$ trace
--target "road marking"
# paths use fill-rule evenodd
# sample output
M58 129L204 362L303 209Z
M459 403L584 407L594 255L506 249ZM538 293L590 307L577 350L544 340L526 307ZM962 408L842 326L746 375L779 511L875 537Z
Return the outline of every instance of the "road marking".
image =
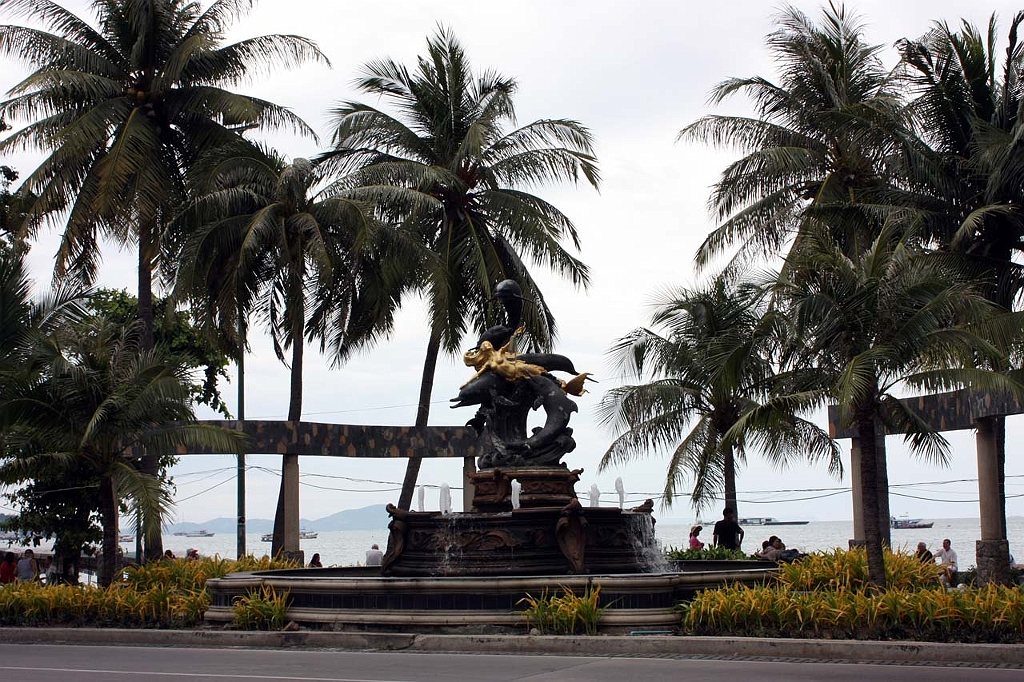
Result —
M261 680L288 680L306 682L413 682L406 680L387 680L359 678L336 678L281 676L225 674L194 672L131 671L123 670L47 668L43 667L21 667L0 665L0 670L15 671L69 673L103 674L108 675L136 675L176 677Z

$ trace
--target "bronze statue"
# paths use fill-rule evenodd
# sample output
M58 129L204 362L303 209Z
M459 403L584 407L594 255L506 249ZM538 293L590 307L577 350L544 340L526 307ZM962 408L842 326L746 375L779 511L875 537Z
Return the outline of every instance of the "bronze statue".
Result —
M464 354L464 364L477 370L452 401L455 407L479 405L477 413L467 424L480 434L485 452L478 460L479 469L498 467L557 467L562 456L576 448L569 422L571 414L579 409L566 393L578 396L586 392L583 386L590 373L577 373L571 360L563 355L539 353L516 353L513 349L515 338L521 331L520 324L523 299L520 286L512 280L505 280L497 285L493 299L502 302L505 313L504 323L489 327L480 337L476 346ZM536 428L527 437L526 428L529 411L543 407L546 415L545 426ZM570 381L563 381L552 375L553 370L575 375Z

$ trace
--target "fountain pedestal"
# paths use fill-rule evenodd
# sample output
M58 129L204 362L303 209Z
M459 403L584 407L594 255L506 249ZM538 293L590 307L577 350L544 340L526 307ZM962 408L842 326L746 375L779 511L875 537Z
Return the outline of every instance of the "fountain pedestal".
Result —
M570 471L564 468L492 469L474 473L474 512L449 514L405 511L388 504L390 536L381 574L388 576L478 576L575 575L591 573L635 573L653 570L652 560L660 556L655 542L651 502L630 511L604 507L583 508L572 488L582 470ZM511 491L513 479L521 483L520 509L511 509Z

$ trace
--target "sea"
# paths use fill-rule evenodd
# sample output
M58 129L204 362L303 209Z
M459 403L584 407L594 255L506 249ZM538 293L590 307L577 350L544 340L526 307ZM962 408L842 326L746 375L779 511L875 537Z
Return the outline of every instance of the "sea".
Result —
M852 521L813 521L805 525L759 526L745 526L744 550L751 553L760 549L762 540L777 534L788 547L809 553L847 547L853 528ZM975 541L980 538L980 523L978 519L957 518L953 519L927 519L935 524L929 529L891 530L893 548L912 553L922 540L933 552L940 548L943 539L949 538L958 555L961 567L967 568L975 564ZM365 553L374 543L386 550L388 534L386 528L378 531L337 531L319 532L317 538L302 540L300 545L308 562L314 553L319 553L324 566L339 566L358 565L365 562ZM187 538L168 534L164 538L164 546L182 558L189 548L197 549L202 556L234 557L236 553L236 535L220 534L204 538ZM690 524L660 522L655 525L657 539L663 547L687 547ZM1017 560L1024 563L1024 517L1015 516L1007 519L1008 536L1011 554L1017 551ZM261 534L246 535L246 552L258 557L270 553L270 543L261 541ZM711 541L713 525L705 525L700 537L706 544ZM129 556L134 552L134 543L121 545Z

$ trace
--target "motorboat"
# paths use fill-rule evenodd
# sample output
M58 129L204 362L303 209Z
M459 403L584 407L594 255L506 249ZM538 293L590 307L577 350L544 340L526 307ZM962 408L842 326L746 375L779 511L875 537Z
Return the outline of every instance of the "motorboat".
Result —
M215 533L204 530L186 531L180 531L173 534L175 536L193 538L201 538L214 537Z
M810 521L802 520L783 520L772 517L748 517L737 519L740 526L782 526L805 525Z
M892 529L924 529L933 528L934 522L930 521L924 521L918 518L911 518L907 515L903 515L899 517L891 517L890 524Z
M301 541L302 540L318 539L318 532L313 531L301 530L299 536ZM273 542L273 533L268 533L261 536L261 542Z

